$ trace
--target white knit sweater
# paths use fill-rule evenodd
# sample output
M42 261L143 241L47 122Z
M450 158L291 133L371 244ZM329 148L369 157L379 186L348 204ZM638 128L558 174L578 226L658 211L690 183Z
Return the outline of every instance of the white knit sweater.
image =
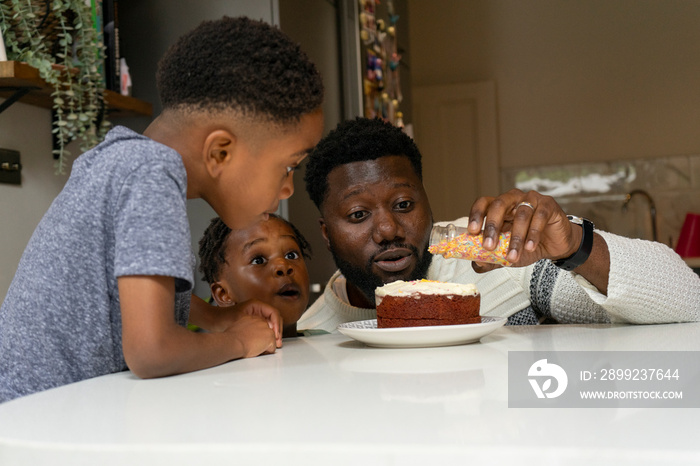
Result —
M500 268L487 273L478 274L473 271L470 261L434 256L427 279L449 282L476 284L481 294L481 315L509 317L531 306L539 316L550 316L561 323L626 323L643 324L700 321L700 279L673 250L660 243L622 237L602 231L597 231L606 241L610 255L610 270L607 296L602 294L580 275L560 270L546 259L527 267ZM333 289L340 276L339 270L331 277L322 296L306 311L297 324L298 330L322 330L333 333L341 323L376 318L376 310L357 308L340 299Z

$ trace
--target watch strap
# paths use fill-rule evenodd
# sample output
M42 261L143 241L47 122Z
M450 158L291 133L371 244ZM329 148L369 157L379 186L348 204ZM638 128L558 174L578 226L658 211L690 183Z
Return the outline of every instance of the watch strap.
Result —
M582 229L582 233L581 242L577 251L573 254L567 257L553 261L554 265L566 271L570 271L582 265L588 258L592 250L594 230L594 224L588 219L567 215L570 222L580 225Z

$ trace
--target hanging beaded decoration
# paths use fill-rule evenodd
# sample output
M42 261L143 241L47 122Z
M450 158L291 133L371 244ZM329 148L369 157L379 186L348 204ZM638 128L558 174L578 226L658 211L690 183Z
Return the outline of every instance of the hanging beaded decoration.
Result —
M395 12L392 0L387 0L386 5L388 16L387 21L377 17L377 6L380 0L359 0L360 10L360 35L364 49L364 75L363 80L364 102L364 115L369 118L382 118L399 127L403 127L402 113L399 109L403 97L400 89L399 68L401 57L398 50L396 27L399 17Z

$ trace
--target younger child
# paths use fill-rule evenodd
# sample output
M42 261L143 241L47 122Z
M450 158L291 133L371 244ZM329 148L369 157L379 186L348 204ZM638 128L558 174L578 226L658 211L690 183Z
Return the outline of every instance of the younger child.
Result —
M288 221L271 213L268 219L260 222L247 229L232 230L219 218L213 218L199 243L200 270L210 285L212 296L218 306L229 306L251 299L257 299L274 307L280 312L283 322L283 337L296 336L296 323L306 309L309 299L309 277L304 258L309 258L310 246L301 233Z
M203 197L230 228L245 229L276 211L279 201L293 195L292 173L321 137L323 88L319 72L298 47L277 28L248 18L226 18L216 21L206 21L177 41L159 63L157 80L163 111L141 135L119 126L109 132L104 142L77 158L65 186L39 224L27 246L0 311L0 402L84 379L127 369L140 377L156 377L199 370L235 359L273 352L281 345L280 313L268 305L254 301L219 310L191 294L194 265L185 199ZM187 320L209 332L194 333L186 329Z

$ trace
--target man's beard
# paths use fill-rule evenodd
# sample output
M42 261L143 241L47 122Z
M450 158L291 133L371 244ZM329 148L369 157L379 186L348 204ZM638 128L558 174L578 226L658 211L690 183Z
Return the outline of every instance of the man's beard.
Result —
M375 305L375 289L385 284L380 277L372 273L372 268L375 256L391 248L406 248L411 250L413 255L418 258L415 268L408 277L403 279L408 281L423 279L427 277L427 273L432 261L432 255L425 249L421 255L415 246L406 244L393 244L387 245L373 255L368 261L364 268L351 264L340 257L339 256L331 243L330 250L337 266L347 281L359 289L362 293L373 306Z

